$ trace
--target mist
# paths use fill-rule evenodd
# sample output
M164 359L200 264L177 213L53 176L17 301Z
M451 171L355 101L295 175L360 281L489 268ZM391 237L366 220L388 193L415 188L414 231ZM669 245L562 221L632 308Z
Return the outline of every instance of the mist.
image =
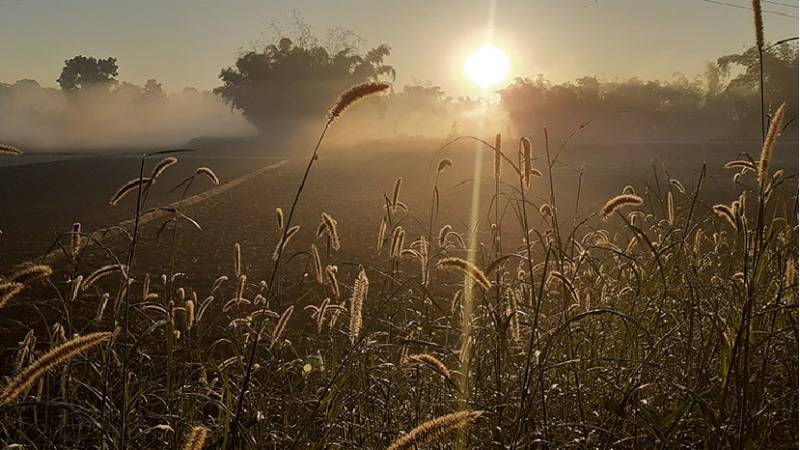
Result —
M0 84L0 138L5 143L18 146L29 151L97 151L133 148L179 146L197 137L243 137L255 135L256 130L242 115L232 110L216 94L188 87L179 93L165 93L155 81L143 88L123 81L110 90L104 86L90 87L71 92L45 87L33 80L20 80L13 84Z

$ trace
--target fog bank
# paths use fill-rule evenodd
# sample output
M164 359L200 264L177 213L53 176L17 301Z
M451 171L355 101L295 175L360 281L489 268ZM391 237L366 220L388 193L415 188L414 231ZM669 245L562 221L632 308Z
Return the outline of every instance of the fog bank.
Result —
M221 137L241 137L254 135L257 131L238 113L234 112L215 94L188 88L177 94L166 94L155 81L143 87L123 82L110 89L104 87L86 88L71 92L43 87L35 80L22 80L12 84L0 84L0 141L28 150L76 151L152 147L179 146L193 138L206 136Z

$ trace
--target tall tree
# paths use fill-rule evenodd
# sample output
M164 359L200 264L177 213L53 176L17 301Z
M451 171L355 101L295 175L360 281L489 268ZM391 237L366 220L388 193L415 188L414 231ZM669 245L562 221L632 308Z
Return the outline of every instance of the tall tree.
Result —
M239 56L234 67L224 68L220 75L223 85L213 90L235 109L239 111L264 134L269 133L271 137L284 137L306 119L318 119L324 115L328 106L333 103L339 93L353 85L385 76L394 77L394 69L382 61L390 52L389 46L381 45L361 55L348 47L333 53L313 42L296 44L286 37L273 44L267 45L262 52L250 51Z
M115 58L111 57L104 59L100 59L79 55L65 61L65 65L57 81L63 90L68 91L72 91L91 86L108 86L116 83L115 77L118 75L118 68Z

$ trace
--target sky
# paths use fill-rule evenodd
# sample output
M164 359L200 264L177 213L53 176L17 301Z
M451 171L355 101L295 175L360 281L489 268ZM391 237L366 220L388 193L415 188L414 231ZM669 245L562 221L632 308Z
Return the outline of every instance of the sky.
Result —
M494 18L493 44L507 52L510 60L510 77L532 77L540 74L557 83L588 75L606 79L635 77L670 81L678 71L691 79L703 72L705 63L725 54L742 51L754 42L749 0L720 0L744 9L697 0L345 0L312 1L238 0L219 1L201 0L0 0L0 83L31 77L46 86L55 86L65 59L81 54L98 57L116 56L120 68L118 79L141 85L149 78L156 78L171 93L189 86L207 90L219 85L220 69L232 65L238 52L260 47L274 38L274 23L291 35L296 12L317 36L324 37L332 27L349 29L362 38L361 51L385 42L393 51L387 62L397 68L397 85L419 82L441 86L449 95L477 95L477 90L463 74L463 63L469 53L487 41L490 18ZM764 17L767 42L797 36L799 19L767 13ZM797 1L775 0L764 9L797 16Z

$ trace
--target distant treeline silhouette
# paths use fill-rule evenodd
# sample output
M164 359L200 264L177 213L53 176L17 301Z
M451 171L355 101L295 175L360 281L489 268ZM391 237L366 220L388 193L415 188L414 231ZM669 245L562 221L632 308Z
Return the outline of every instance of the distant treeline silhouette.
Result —
M140 134L144 145L160 140L172 145L199 136L233 136L253 133L244 121L229 113L234 110L255 127L265 142L276 143L307 134L309 124L317 123L341 90L366 81L393 81L396 69L383 61L391 54L388 45L380 45L363 53L343 44L337 49L327 48L308 38L295 42L283 37L274 44L240 54L234 65L220 71L221 86L208 93L187 87L181 95L168 95L154 78L141 86L117 80L118 68L116 58L97 59L80 55L66 61L58 82L62 89L42 87L34 80L21 80L13 84L0 83L0 112L6 120L0 126L0 138L22 145L80 146L83 141L112 145L121 139L134 143ZM523 135L547 126L555 134L566 134L592 118L603 124L582 131L581 138L599 141L759 140L758 54L754 47L740 54L725 55L707 64L704 74L691 80L678 74L673 81L603 80L590 76L563 83L553 83L540 76L519 78L498 91L500 102L485 115L481 99L448 96L439 86L417 84L394 89L387 95L368 99L351 112L352 120L336 132L353 140L405 135L444 136L476 132L479 117L486 117L492 127ZM795 42L771 46L764 52L765 90L768 112L787 99L787 128L784 139L797 139L798 48Z
M759 123L760 108L758 88L759 78L757 50L753 47L740 54L723 55L714 63L708 63L704 75L693 80L680 76L676 80L668 82L633 79L621 81L601 81L594 77L584 77L572 82L553 84L542 78L519 78L501 91L502 104L517 130L537 130L544 126L565 132L575 128L577 121L597 117L604 122L602 127L591 127L581 133L582 137L591 139L676 141L680 140L713 139L757 140L761 138ZM767 111L774 111L783 101L787 101L787 118L796 118L798 109L798 48L796 44L784 43L764 51L765 91ZM784 139L797 139L797 120L792 120L784 134Z

